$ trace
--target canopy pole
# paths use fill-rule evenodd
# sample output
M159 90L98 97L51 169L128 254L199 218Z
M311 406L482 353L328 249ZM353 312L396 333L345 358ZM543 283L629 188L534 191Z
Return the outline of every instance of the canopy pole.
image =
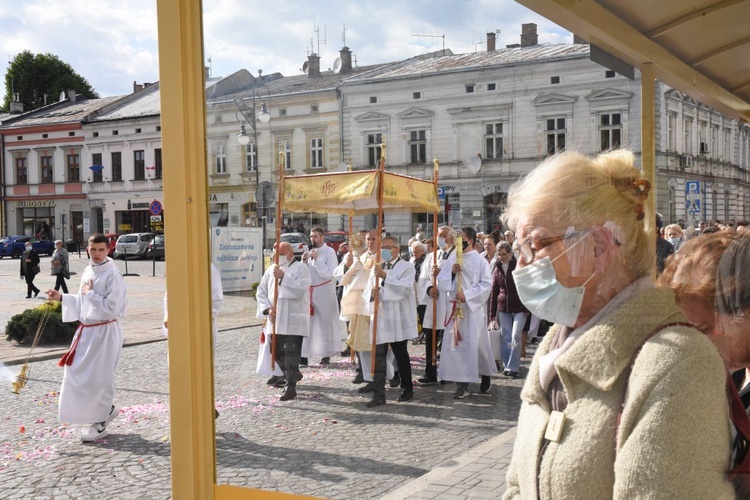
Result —
M353 229L353 211L348 212L348 240L349 244L348 252L353 256L355 255L353 245L352 247ZM350 360L353 364L355 357L355 350L350 347L349 350L350 356ZM351 164L348 164L348 170L351 171L352 169ZM346 332L348 337L349 331Z
M279 268L279 251L281 228L282 209L284 189L283 187L284 181L284 177L285 159L284 152L280 150L279 153L278 193L276 211L275 229L276 239L274 257L274 269ZM271 349L271 370L275 370L276 350L277 345L276 338L276 320L274 319L272 328ZM274 278L274 287L273 312L276 313L278 294L279 279Z
M378 210L378 219L377 224L378 228L376 238L377 250L375 258L375 266L379 266L381 261L381 254L380 249L382 241L383 217L384 172L386 157L386 137L384 133L381 145L381 156L378 171L378 190L377 194ZM376 359L377 331L379 302L380 280L376 277L374 285L374 309L372 329L372 359L371 374L374 378L375 373Z
M438 211L433 212L433 267L437 268L437 255L438 247L437 243L438 227L437 217L439 209L438 186L438 178L439 162L437 154L433 161L434 166L433 181L435 189L436 200L438 207ZM432 311L432 366L436 366L437 325L437 297L432 297L433 304ZM433 272L433 283L432 287L437 293L437 275Z

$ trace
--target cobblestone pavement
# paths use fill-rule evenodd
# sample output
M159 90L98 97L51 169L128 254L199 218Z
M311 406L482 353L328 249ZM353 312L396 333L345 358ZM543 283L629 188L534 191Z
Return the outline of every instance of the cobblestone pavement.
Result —
M452 400L453 384L416 387L413 401L397 404L398 389L388 389L388 404L370 410L363 405L370 397L358 393L351 382L354 372L349 359L336 357L324 368L314 358L300 383L298 399L285 403L279 402L280 390L265 385L265 377L255 374L259 327L234 328L254 321L254 306L248 298L231 298L219 317L235 323L219 333L216 355L216 408L222 413L216 424L217 482L338 499L365 498L496 498L503 490L522 382L495 375L490 395L472 394L463 400ZM19 396L10 393L9 380L16 372L0 366L8 390L0 389L0 498L16 499L27 498L170 498L170 484L168 387L165 342L155 342L124 348L117 380L117 404L122 405L122 415L110 424L111 434L99 443L81 444L78 429L57 422L57 394L63 372L52 359L32 363L31 380ZM423 346L410 346L415 379L421 376ZM144 311L155 308L153 297L163 294L163 277L154 279L151 301L144 295ZM3 305L0 321L5 319L9 289L0 293ZM0 275L12 275L5 262L0 261ZM161 304L151 312L158 328ZM125 323L143 320L129 311ZM131 300L137 302L132 291L131 278L127 278Z

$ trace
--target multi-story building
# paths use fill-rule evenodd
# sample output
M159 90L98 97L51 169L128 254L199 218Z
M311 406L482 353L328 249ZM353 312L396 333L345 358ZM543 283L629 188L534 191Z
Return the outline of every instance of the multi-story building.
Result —
M85 234L90 231L89 207L85 188L88 172L85 156L85 141L82 123L86 116L103 107L119 100L121 96L98 99L83 99L71 90L64 100L26 113L5 118L0 129L2 141L2 182L5 217L3 229L4 234L16 234L37 235L44 238L72 239L83 243Z

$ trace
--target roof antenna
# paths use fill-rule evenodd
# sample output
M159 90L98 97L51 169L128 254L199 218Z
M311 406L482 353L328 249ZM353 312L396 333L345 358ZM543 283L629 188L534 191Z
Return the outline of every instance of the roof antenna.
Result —
M343 23L342 37L342 46L345 47L346 47L346 33L347 29L345 23Z

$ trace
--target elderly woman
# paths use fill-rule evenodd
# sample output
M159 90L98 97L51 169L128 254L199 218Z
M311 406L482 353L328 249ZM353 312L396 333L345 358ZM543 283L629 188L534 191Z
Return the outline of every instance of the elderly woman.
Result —
M607 498L733 498L733 489L726 477L731 437L725 391L725 373L722 360L705 335L686 324L670 290L655 287L651 278L654 264L653 219L643 213L650 185L641 179L632 153L616 150L590 159L575 153L563 153L544 162L511 190L503 222L516 230L517 268L513 275L521 301L531 313L555 323L535 353L521 396L522 403L512 461L508 472L505 499L526 498L602 499Z
M63 246L63 242L60 240L55 240L55 250L53 253L51 261L51 274L56 276L56 282L54 288L58 292L61 288L64 294L69 292L65 280L70 277L69 270L69 255L67 251Z
M677 224L670 224L665 227L665 239L673 246L675 253L681 248L683 241L683 231L681 227Z

